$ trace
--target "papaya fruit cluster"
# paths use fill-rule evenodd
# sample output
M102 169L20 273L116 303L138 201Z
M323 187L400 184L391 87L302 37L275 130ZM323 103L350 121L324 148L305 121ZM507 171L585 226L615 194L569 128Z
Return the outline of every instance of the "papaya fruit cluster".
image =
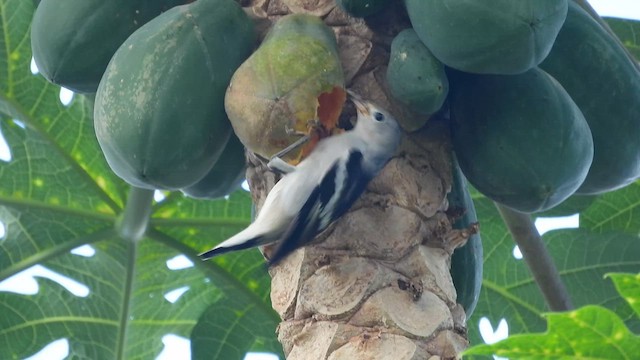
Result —
M238 188L244 178L245 167L244 146L234 134L224 108L224 96L233 73L252 52L257 40L252 22L234 0L99 0L41 0L34 15L31 38L34 59L42 75L52 82L79 92L95 93L94 124L97 138L108 164L117 175L132 185L143 188L181 191L190 196L200 198L216 198L224 196Z
M448 197L450 210L463 212L452 225L457 229L466 229L477 221L474 206L465 184L466 180L488 198L518 211L553 216L570 215L588 207L599 194L620 188L638 179L640 171L640 74L637 64L614 37L573 0L403 0L412 27L399 33L392 41L386 79L390 95L417 114L427 117L438 112L449 117L454 152L453 185ZM455 251L452 258L451 272L459 300L469 317L478 299L482 276L482 245L478 234L473 234L466 245ZM337 0L338 5L353 16L366 17L380 10L375 0Z
M296 14L278 19L258 48L254 50L257 38L252 22L235 0L64 0L42 0L34 16L31 38L34 59L42 75L51 82L79 92L95 93L94 122L97 139L111 169L126 182L136 187L166 190L180 190L187 195L199 198L217 198L228 194L240 185L245 171L244 147L267 158L296 140L300 134L316 130L302 152L288 158L294 161L308 153L321 137L330 135L334 129L346 98L343 73L334 32L315 16Z
M640 74L637 64L614 37L574 1L560 0L404 0L412 27L399 33L392 42L387 75L387 84L391 95L416 113L428 116L437 112L449 113L453 147L463 174L475 188L492 200L519 211L529 213L550 210L574 195L590 197L620 188L640 177Z
M328 133L333 131L345 100L344 79L334 33L318 18L300 13L279 18L258 49L253 24L235 0L41 0L34 17L31 38L34 59L42 75L50 81L78 92L96 93L94 120L97 139L112 170L125 181L141 188L179 190L192 197L217 198L237 189L244 174L244 147L267 158L293 141L290 132L308 132L310 123ZM596 195L625 186L640 177L640 73L621 45L585 11L571 0L403 0L412 27L401 32L392 40L386 76L389 92L397 101L426 119L436 113L449 113L455 158L454 184L448 199L452 207L466 210L454 226L464 230L477 220L464 178L489 198L521 212L566 211L587 205ZM452 259L453 276L462 302L469 314L477 302L482 266L482 248L477 234ZM336 5L354 17L366 17L382 12L390 0L336 0Z

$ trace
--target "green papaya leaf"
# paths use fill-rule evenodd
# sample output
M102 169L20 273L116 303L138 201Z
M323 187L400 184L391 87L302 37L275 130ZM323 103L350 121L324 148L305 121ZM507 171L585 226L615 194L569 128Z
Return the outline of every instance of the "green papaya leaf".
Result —
M171 334L188 339L205 311L215 311L217 304L238 312L250 308L253 315L242 320L248 328L271 329L271 340L265 340L260 349L279 352L274 333L279 318L271 308L268 298L269 278L260 255L256 250L204 263L196 255L246 226L250 222L251 200L245 191L236 192L226 199L211 201L189 199L176 192L151 207L152 218L145 236L139 241L124 240L116 230L116 221L127 206L128 186L113 174L104 159L96 140L93 128L91 98L76 94L68 106L59 101L60 88L48 83L40 76L31 72L30 24L34 9L34 2L18 0L0 0L0 131L9 148L9 156L0 160L0 229L0 281L25 278L23 271L39 265L74 282L82 291L73 290L63 282L40 277L31 278L38 288L35 294L27 295L14 290L0 289L0 359L27 358L55 340L67 339L70 358L111 359L156 358L163 349L162 337ZM229 338L223 349L219 340L206 345L227 359L227 348L235 346L235 338L228 336L235 326L235 317L218 318L219 336ZM256 346L245 347L240 343L237 348L247 351ZM180 258L183 265L173 265ZM81 245L85 252L77 251Z
M234 299L226 297L212 305L202 314L191 335L192 359L242 359L249 349L256 352L267 350L272 351L280 346L274 336L273 322L271 317L265 317L265 313L251 304L246 309L239 309ZM231 328L225 328L220 324L231 324ZM284 354L279 350L279 354L284 360ZM215 348L210 344L216 344Z
M631 274L616 273L606 275L611 278L613 281L617 290L620 294L634 310L636 313L636 315L640 317L640 274L635 275Z
M472 344L484 343L479 330L480 318L486 317L494 328L502 318L507 320L510 335L545 330L545 319L543 315L548 309L540 292L524 261L513 256L515 244L491 201L475 193L474 201L478 215L485 253L483 285L477 307L469 322L469 336ZM575 306L594 304L605 306L624 318L632 329L640 329L640 321L626 303L617 297L615 290L611 284L604 283L598 286L585 286L585 284L600 284L603 276L609 272L633 272L640 268L640 242L636 236L619 231L602 233L595 233L587 229L563 229L549 232L542 237L570 294Z
M640 182L635 182L623 188L613 192L602 194L590 207L580 214L580 226L595 232L603 232L611 230L625 231L636 235L640 234Z
M623 44L636 59L640 59L640 21L615 18L606 18L604 19L613 31L619 38Z
M599 306L589 305L574 311L561 313L552 313L544 315L548 322L548 330L542 334L525 334L512 336L507 339L491 345L477 345L465 351L464 355L497 355L503 357L522 359L634 359L640 354L640 336L634 334L627 328L622 320L614 312ZM640 288L640 277L628 274L617 274L613 276L618 287L622 286L626 293L633 292L636 297L640 292L636 291Z

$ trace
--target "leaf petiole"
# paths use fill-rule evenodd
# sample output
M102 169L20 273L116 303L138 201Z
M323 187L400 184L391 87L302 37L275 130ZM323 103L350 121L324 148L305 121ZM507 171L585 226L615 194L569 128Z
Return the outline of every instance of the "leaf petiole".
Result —
M518 212L500 204L496 203L495 204L499 211L513 238L520 249L529 268L549 307L553 311L565 311L574 309L569 294L560 277L557 269L549 252L546 247L529 214Z

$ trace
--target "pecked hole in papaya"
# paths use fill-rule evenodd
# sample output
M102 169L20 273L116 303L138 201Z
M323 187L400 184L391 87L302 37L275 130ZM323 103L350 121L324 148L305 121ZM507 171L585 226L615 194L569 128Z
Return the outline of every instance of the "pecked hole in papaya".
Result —
M317 99L318 101L317 116L320 122L326 130L330 131L335 128L343 108L346 101L346 91L340 87L333 87L332 92L325 92L320 94Z
M310 135L310 140L303 148L301 153L300 160L308 156L322 138L327 137L332 135L337 127L338 121L343 109L347 96L346 91L341 87L336 86L329 92L323 92L317 97L318 105L316 111L317 119L320 126L313 129L314 131Z

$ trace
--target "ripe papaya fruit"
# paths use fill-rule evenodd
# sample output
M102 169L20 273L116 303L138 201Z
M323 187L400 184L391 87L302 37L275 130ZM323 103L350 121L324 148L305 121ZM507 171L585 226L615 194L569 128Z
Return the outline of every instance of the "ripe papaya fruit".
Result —
M317 120L328 130L335 126L346 98L343 73L334 33L320 18L306 14L291 14L278 19L258 49L235 72L225 97L225 108L236 134L247 149L268 159L300 137L291 135L289 130L308 133L310 123ZM298 154L290 154L287 160L295 160Z
M413 111L426 115L431 115L439 110L447 97L449 86L443 64L433 56L420 40L413 29L405 29L394 38L391 45L390 58L387 70L387 80L390 91L393 97Z
M336 0L336 4L342 8L347 13L354 17L366 17L374 14L382 10L391 0Z
M620 44L587 13L576 4L571 3L567 19L549 55L540 67L556 78L568 92L583 113L591 129L595 147L594 159L586 179L576 193L582 194L597 194L617 189L631 183L640 176L640 73L637 67L629 58Z
M173 8L144 25L128 38L117 51L109 64L97 91L94 112L95 132L107 161L114 172L133 186L156 189L180 189L192 185L204 177L219 157L231 133L231 127L224 111L224 94L234 71L250 54L255 42L254 25L234 0L200 0L194 3Z
M404 0L412 26L420 38L438 59L448 66L465 72L487 74L518 74L538 65L548 54L567 15L567 0L440 0Z
M578 107L558 82L542 70L535 68L519 75L477 75L450 71L451 93L451 125L453 146L464 175L475 188L489 198L521 212L534 212L546 210L560 203L574 193L585 179L593 158L593 143L589 127Z
M246 164L244 147L236 136L232 134L224 149L211 170L200 180L194 184L180 190L186 195L194 198L211 199L215 199L223 197L238 189L245 178Z
M41 74L49 81L77 92L94 93L109 61L120 45L138 28L168 9L189 2L188 0L41 0L34 15L31 31L31 43L34 60Z
M462 305L465 311L467 320L471 316L477 304L481 290L483 275L483 249L480 234L476 233L469 237L465 245L455 250L451 259L451 267L450 271L457 294L457 302ZM447 195L450 210L460 211L462 215L453 223L453 229L467 229L473 224L478 222L476 211L469 191L466 184L466 180L454 156L452 171L453 175L453 179L451 191Z

